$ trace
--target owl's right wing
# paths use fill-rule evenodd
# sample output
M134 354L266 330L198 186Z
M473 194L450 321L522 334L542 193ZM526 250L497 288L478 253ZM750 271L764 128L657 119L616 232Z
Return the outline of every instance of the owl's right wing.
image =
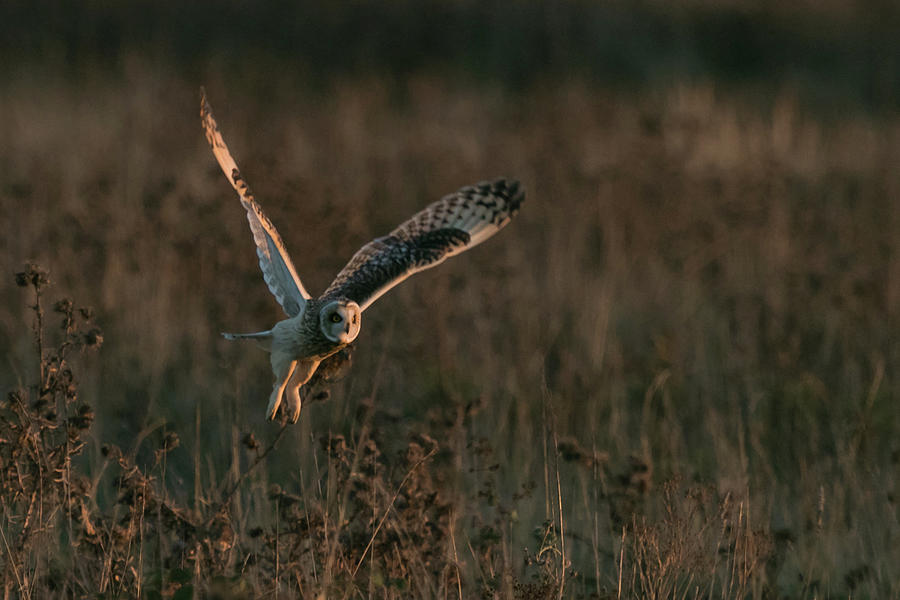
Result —
M472 248L495 234L516 215L525 195L524 190L516 180L499 179L492 182L483 182L473 186L468 186L433 203L394 229L389 235L375 239L364 246L354 255L323 294L323 298L343 297L355 301L363 311L383 294L413 274L436 266L451 256Z
M295 316L301 312L310 296L304 287L287 252L283 242L275 227L266 216L243 178L220 133L205 94L205 90L201 87L201 118L206 137L219 164L229 181L237 192L241 202L247 212L247 216L256 246L259 263L265 281L269 289L289 317Z

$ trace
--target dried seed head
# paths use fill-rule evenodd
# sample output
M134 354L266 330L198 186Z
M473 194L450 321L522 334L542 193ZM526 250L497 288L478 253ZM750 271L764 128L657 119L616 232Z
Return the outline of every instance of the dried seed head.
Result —
M435 451L439 448L439 444L436 439L424 433L415 433L410 436L410 440L417 443L429 452L434 450Z
M90 428L95 416L93 410L89 405L86 404L79 407L77 416L70 417L69 421L72 426L82 430Z
M254 450L259 447L259 443L255 436L252 432L248 432L243 436L241 441L244 446L250 450Z
M629 457L629 463L628 470L621 477L623 483L627 486L629 490L641 495L648 493L652 486L652 465L640 457L633 455Z
M54 306L54 311L60 313L67 314L71 312L73 307L73 304L71 300L67 298L64 298L57 301Z
M180 440L178 435L174 432L168 432L164 439L162 446L162 450L166 452L170 452L171 451L180 445Z
M322 449L328 453L333 458L341 458L350 450L343 435L334 435L332 436L323 436L319 439Z
M84 342L85 346L90 347L94 347L98 348L102 345L103 341L103 336L102 331L98 328L93 328L84 335Z
M21 287L31 285L38 289L49 283L49 277L47 271L34 264L28 263L25 272L15 273L15 283Z
M101 454L106 458L117 459L121 457L122 453L120 449L116 445L112 444L104 444L101 448Z
M587 453L580 445L577 440L569 438L559 441L557 448L563 460L569 462L582 460L586 457Z

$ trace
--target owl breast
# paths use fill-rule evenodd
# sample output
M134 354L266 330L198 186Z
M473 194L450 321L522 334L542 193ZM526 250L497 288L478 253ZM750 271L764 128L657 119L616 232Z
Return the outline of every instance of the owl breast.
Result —
M295 360L299 360L313 358L322 359L331 355L349 344L331 341L322 333L319 321L319 311L314 301L310 301L303 313L295 317L281 321L273 327L273 350L277 350Z

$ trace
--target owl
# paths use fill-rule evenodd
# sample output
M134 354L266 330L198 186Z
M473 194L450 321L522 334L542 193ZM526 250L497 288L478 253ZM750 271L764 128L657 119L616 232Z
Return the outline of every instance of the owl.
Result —
M206 137L219 164L236 191L247 215L265 283L288 316L268 330L255 333L224 333L225 339L253 339L269 351L274 380L266 415L271 421L281 407L290 422L297 422L301 407L300 387L309 381L321 363L353 342L359 334L363 312L379 297L414 273L436 266L448 258L476 246L502 229L517 213L524 199L524 190L516 180L502 179L465 187L429 205L383 237L376 238L359 249L321 296L313 297L303 285L276 229L255 199L224 142L205 95L201 89L201 118Z

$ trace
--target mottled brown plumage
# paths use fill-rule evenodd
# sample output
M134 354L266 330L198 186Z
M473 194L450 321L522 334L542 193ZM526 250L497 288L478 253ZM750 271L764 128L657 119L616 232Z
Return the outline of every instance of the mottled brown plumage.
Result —
M313 298L304 287L277 231L251 193L228 149L213 117L204 93L201 89L201 118L206 136L216 158L246 209L265 282L290 318L278 322L271 330L249 334L224 334L227 339L255 339L270 351L275 380L266 416L272 420L284 400L287 417L296 422L301 408L299 389L312 377L321 362L350 344L358 336L362 312L384 293L414 273L436 266L449 257L473 247L495 234L514 217L524 199L524 191L516 181L501 179L466 187L433 203L383 237L373 240L357 251L320 298Z

